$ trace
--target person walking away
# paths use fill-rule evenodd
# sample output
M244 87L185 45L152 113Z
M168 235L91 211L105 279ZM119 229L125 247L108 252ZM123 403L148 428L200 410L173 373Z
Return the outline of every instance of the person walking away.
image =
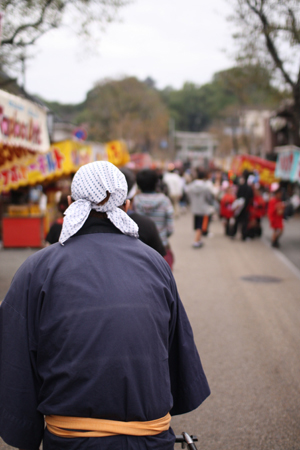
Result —
M186 191L189 198L191 207L191 211L194 217L194 226L195 234L193 246L195 248L201 248L203 245L202 232L207 230L208 220L213 208L213 196L210 190L205 183L205 179L206 175L204 171L200 169L197 169L197 179L192 182L186 186Z
M236 198L234 194L233 195L233 190L231 186L228 181L226 181L226 180L222 182L222 188L225 192L220 201L220 218L223 220L224 226L225 235L230 235L230 221L233 217L233 212L232 205Z
M128 187L128 192L127 197L130 201L129 207L127 213L134 222L136 222L139 228L139 239L143 242L151 247L163 256L166 256L166 250L162 242L156 226L152 219L146 216L136 213L132 208L132 203L136 194L137 190L136 178L134 173L129 168L125 167L120 169L125 177Z
M249 215L248 207L251 202L253 198L253 193L252 186L248 184L248 179L249 175L248 171L244 171L243 177L241 177L239 186L237 192L237 198L236 202L240 201L240 207L234 212L235 218L235 222L232 228L232 237L235 237L239 227L241 227L242 240L246 240L247 236L247 231Z
M53 244L59 241L59 237L62 229L63 221L63 215L65 211L68 207L68 202L67 195L62 194L59 201L57 205L58 213L59 211L59 216L56 220L51 226L45 240L49 244Z
M278 248L280 247L279 240L283 232L283 218L285 206L283 201L282 203L282 195L279 183L275 182L271 184L270 190L273 195L272 196L269 201L268 208L268 215L270 226L273 230L272 239L271 243L272 247Z
M165 258L172 270L173 267L174 257L168 239L173 233L174 229L174 211L170 199L162 193L156 193L156 188L158 180L158 176L156 171L151 169L144 169L137 173L137 183L142 193L137 194L134 199L133 206L134 211L140 214L151 218L154 222L158 230L161 239L166 251Z
M253 199L249 206L249 219L248 232L248 236L252 238L259 237L262 235L261 219L266 213L266 203L261 194L260 190L260 186L257 182L253 186L253 195L254 193Z
M215 185L212 180L212 173L205 171L205 180L204 180L207 187L210 191L212 195L213 201L210 214L206 217L204 219L202 229L202 235L205 236L210 236L211 238L212 234L209 231L210 224L212 220L213 213L217 211L219 207L219 205L217 201L217 196L219 192L219 186L215 186Z
M30 256L19 269L0 308L0 435L7 444L20 449L37 450L43 440L43 450L110 450L114 449L133 450L173 450L175 437L170 425L171 415L186 413L198 407L209 395L209 388L194 341L191 327L178 293L172 273L167 263L158 253L138 239L138 226L126 213L128 206L126 180L122 173L109 162L97 161L81 167L74 176L71 187L73 201L66 211L59 242L43 249Z
M179 174L175 172L174 165L173 165L169 167L169 171L164 174L163 176L163 180L166 185L167 185L168 191L168 195L172 203L174 210L174 216L178 218L180 211L179 202L182 196L183 192L183 181Z

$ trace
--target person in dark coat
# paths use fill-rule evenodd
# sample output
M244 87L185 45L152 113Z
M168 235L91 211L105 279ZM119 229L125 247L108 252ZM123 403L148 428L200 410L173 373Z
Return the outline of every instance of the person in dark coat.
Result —
M249 212L248 208L253 198L253 191L252 186L248 184L249 171L244 171L243 176L240 181L240 183L237 192L237 196L236 194L237 199L243 199L244 201L243 206L239 212L236 216L234 225L232 229L231 235L233 238L236 234L239 227L241 230L242 240L246 240L247 236L247 232L249 216Z
M41 250L30 256L15 274L10 288L0 308L0 436L8 445L27 450L37 450L43 440L43 450L170 450L174 448L175 437L170 425L170 416L186 413L198 407L209 396L210 391L194 341L191 326L177 291L175 280L167 263L158 253L138 239L138 226L126 213L128 206L126 181L122 173L109 162L94 162L81 167L74 177L71 188L73 201L66 211L59 242Z
M60 199L57 205L57 209L58 209L60 215L51 226L45 240L49 244L53 244L59 241L60 234L62 229L63 221L63 215L65 211L68 207L68 202L67 197L68 196L63 194Z

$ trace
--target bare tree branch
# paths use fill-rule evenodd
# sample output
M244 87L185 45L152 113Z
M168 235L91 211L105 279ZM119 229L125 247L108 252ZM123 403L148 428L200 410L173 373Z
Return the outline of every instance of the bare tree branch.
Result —
M291 20L291 30L293 34L293 36L295 40L299 45L300 43L300 31L297 27L297 24L295 16L293 11L289 7L288 12L289 16Z
M43 22L47 9L53 4L55 0L47 0L47 1L41 11L41 14L39 18L36 22L24 24L19 26L14 32L12 36L10 38L2 40L2 45L11 45L15 44L14 40L21 32L31 28L37 29ZM37 37L25 44L18 43L17 45L20 46L30 45L34 43L40 36L37 36Z
M298 61L298 53L296 53L299 48L300 42L300 24L299 20L300 8L300 0L236 0L236 9L233 18L238 28L239 33L236 33L236 39L240 42L239 51L237 55L237 60L243 63L255 60L263 67L270 68L275 66L285 83L290 86L294 104L292 110L292 114L291 127L294 144L300 146L300 67L294 66Z
M251 4L250 0L246 0L246 3L253 12L254 12L261 22L262 26L262 30L265 38L267 48L276 66L281 72L286 82L294 89L295 84L289 75L284 68L284 64L279 55L279 53L275 45L275 44L270 35L271 28L269 24L266 16L262 8L258 9L253 5ZM255 0L255 4L257 5L257 1ZM261 7L264 5L261 3Z
M265 14L261 14L260 19L262 23L263 27L263 31L265 38L267 47L272 58L276 66L281 72L286 82L293 88L295 83L293 81L289 75L286 71L284 67L284 64L280 57L275 45L275 44L270 35L269 29L269 25L266 17Z

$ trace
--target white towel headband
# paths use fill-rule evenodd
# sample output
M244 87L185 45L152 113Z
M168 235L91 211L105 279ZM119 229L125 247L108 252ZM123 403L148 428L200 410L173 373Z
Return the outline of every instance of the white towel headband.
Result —
M119 206L123 205L127 197L127 185L125 177L117 167L110 163L105 161L97 161L83 166L77 171L73 179L71 187L71 191L74 201L66 210L59 242L64 246L64 242L82 228L92 209L101 212L107 213L108 219L123 233L138 238L138 226ZM107 197L107 191L110 195L109 200L103 205L98 204Z

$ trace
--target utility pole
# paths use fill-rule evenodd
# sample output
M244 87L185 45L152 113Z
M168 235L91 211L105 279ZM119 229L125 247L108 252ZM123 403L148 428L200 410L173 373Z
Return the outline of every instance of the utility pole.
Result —
M4 19L4 15L5 15L3 11L0 11L0 45L1 47L2 37L3 23Z
M26 59L25 52L21 55L20 59L21 61L21 65L22 81L22 86L25 91L25 86L26 76L25 78L26 72Z
M171 161L174 159L175 159L175 122L173 118L170 118L169 121L169 157Z

